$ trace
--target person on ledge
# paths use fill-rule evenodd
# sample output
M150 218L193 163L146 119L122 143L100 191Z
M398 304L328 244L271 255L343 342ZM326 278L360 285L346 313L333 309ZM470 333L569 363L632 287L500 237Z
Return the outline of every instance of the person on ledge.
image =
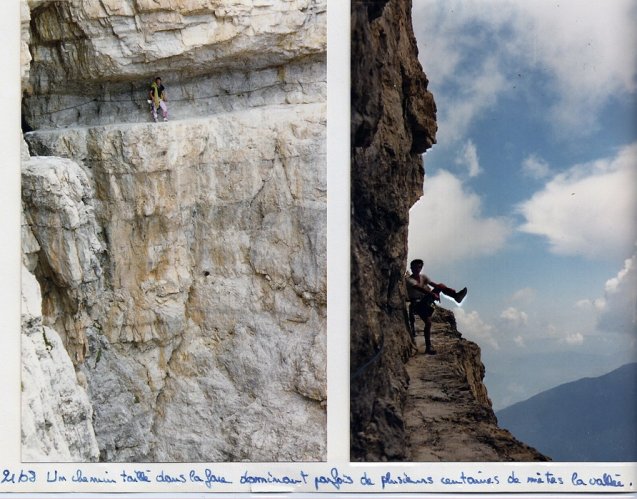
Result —
M162 84L160 77L156 77L151 85L149 93L152 117L153 121L157 122L157 111L161 108L164 121L168 121L168 111L166 103L167 99L165 88Z
M421 317L425 324L424 334L425 338L425 354L434 355L437 353L432 347L431 338L431 317L433 313L433 303L440 300L440 292L453 299L458 303L462 302L467 293L466 287L460 291L456 291L441 283L435 283L431 279L421 272L423 268L423 260L419 259L415 259L410 264L411 274L406 276L406 283L408 295L411 304L410 310ZM413 332L413 322L411 325Z

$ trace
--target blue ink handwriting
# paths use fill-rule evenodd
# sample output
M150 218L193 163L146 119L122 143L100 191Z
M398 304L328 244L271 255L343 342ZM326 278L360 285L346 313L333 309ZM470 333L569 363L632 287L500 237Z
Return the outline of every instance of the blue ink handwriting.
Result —
M187 480L183 474L178 474L180 475L173 476L167 473L166 474L163 470L155 477L155 481L161 483L186 483Z
M21 469L19 473L14 472L8 469L4 469L2 472L2 478L0 479L0 483L14 483L12 484L21 483L32 483L36 482L36 475L35 471L31 470L23 470Z
M213 473L211 469L206 468L204 472L205 477L199 476L195 470L191 470L189 474L189 480L194 483L203 483L208 489L212 488L212 484L232 484L233 482L228 480L225 476L221 475L217 475Z
M463 472L461 472L460 477L456 479L457 478L442 477L440 481L445 485L470 485L493 484L499 484L501 479L496 475L487 477L479 476L481 477L476 477L469 475L467 475ZM478 475L482 473L482 471L478 471Z
M514 471L508 476L507 481L507 483L512 484L520 484L521 482L519 478L515 475L515 471Z
M146 473L150 473L150 470L143 471L139 470L134 470L133 474L128 474L124 470L120 475L125 483L138 483L136 482L150 483L151 481Z
M103 477L91 475L87 476L84 473L81 469L77 469L74 475L72 476L71 481L79 483L117 483L117 481L109 477ZM108 470L103 473L108 474Z
M402 473L402 475L398 475L393 478L391 472L387 472L385 475L381 476L381 485L384 490L386 485L396 485L419 484L428 484L430 485L434 483L434 479L430 476L419 478L413 478L405 472Z
M257 475L248 475L247 469L241 477L240 482L242 484L260 484L258 483L270 484L274 483L279 484L294 485L304 483L302 484L307 484L308 474L301 470L299 478L290 477L286 475L282 476L276 476L269 472L268 471L267 476Z
M316 490L319 490L321 485L329 485L336 489L336 490L340 490L342 485L349 485L353 484L353 480L351 476L344 474L341 476L338 469L335 467L330 470L330 475L328 476L320 475L314 478L314 485Z
M585 486L589 485L619 488L623 488L624 484L618 479L622 476L616 473L613 478L613 476L605 472L601 477L589 477L588 480L580 478L577 472L574 472L571 477L571 483L576 486Z
M364 472L363 476L360 479L360 481L361 485L366 486L374 486L375 484L372 480L367 474L367 472Z
M67 480L66 476L58 472L58 470L54 470L52 474L50 471L47 471L46 480L49 483L62 482L66 482Z
M536 477L527 476L527 483L544 484L557 484L562 485L564 482L560 476L556 477L553 473L549 472L542 473L536 472Z

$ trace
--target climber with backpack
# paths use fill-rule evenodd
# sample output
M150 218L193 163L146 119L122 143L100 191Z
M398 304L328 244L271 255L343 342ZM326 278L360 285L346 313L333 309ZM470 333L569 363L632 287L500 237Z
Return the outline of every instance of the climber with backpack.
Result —
M165 88L162 84L160 77L156 77L150 86L148 103L150 104L153 121L158 122L157 111L161 108L164 121L168 121L168 111L166 103L167 99Z

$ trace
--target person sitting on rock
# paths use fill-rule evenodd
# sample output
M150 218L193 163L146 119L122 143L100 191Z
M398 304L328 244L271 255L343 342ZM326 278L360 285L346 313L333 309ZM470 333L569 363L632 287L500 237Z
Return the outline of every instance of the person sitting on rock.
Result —
M156 77L152 83L149 91L151 110L153 121L157 122L157 110L161 108L164 121L168 121L168 111L166 103L167 99L165 88L162 84L160 77Z
M413 313L419 315L425 323L424 335L425 337L425 354L433 355L437 352L432 348L431 337L431 316L433 313L433 303L440 300L440 292L450 297L458 303L462 302L467 293L466 287L460 291L456 291L441 283L436 283L424 274L421 274L423 266L423 260L415 259L410 263L411 275L406 275L406 283L408 295L411 304L410 308Z

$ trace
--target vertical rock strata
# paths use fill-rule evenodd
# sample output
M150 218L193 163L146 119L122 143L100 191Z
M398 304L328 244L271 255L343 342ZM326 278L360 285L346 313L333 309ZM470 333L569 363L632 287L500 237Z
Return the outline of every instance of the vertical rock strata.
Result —
M34 131L26 134L32 156L23 161L23 202L26 222L38 243L33 270L42 288L43 323L58 332L81 380L86 379L101 461L296 461L325 459L326 358L325 353L326 271L325 42L325 2L320 0L224 1L207 0L43 2L30 2L32 63L23 106L25 118ZM157 73L167 85L171 118L168 123L149 123L145 88Z
M421 154L434 143L436 128L434 99L427 89L427 80L417 59L417 48L411 24L411 4L409 0L354 1L352 5L352 131L351 301L351 459L356 460L405 459L407 446L402 411L408 380L404 365L409 355L409 340L403 320L404 298L403 274L405 270L408 216L409 209L422 193L423 171Z
M58 462L95 461L99 458L99 450L92 423L93 410L85 389L79 383L75 370L61 339L55 330L43 325L41 311L42 307L40 286L32 273L37 264L37 254L40 248L28 225L22 224L22 276L21 280L22 312L22 329L21 348L22 352L21 389L22 436L23 446L22 461L54 460Z

